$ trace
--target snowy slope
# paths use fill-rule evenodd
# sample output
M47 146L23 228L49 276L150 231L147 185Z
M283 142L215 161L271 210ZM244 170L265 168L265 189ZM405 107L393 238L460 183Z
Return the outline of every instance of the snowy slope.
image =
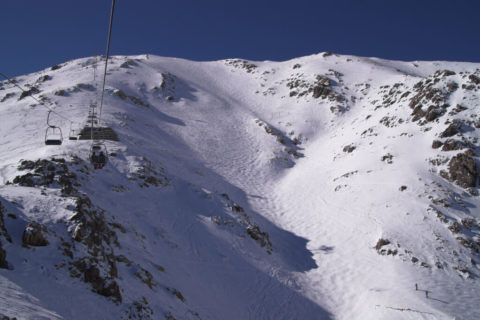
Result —
M237 59L209 62L198 62L153 56L113 57L109 66L102 122L116 131L120 140L105 142L111 155L105 169L94 170L88 160L90 141L66 141L60 146L44 146L47 110L6 81L0 83L0 245L0 315L22 319L380 319L478 319L480 220L478 187L480 64L448 62L401 62L324 53L283 62L254 62ZM16 78L17 83L54 108L51 119L65 135L85 125L90 104L99 98L99 77L94 78L95 57L67 62L40 72Z

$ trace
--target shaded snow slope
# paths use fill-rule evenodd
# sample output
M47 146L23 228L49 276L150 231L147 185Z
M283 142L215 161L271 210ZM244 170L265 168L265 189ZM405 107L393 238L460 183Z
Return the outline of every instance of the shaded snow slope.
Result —
M76 319L95 318L120 319L478 319L480 226L478 164L480 64L450 62L401 62L324 53L283 62L254 62L236 59L202 63L154 56L114 57L109 65L102 124L115 129L120 141L106 141L110 160L102 170L94 170L88 160L90 141L66 141L60 146L44 146L47 110L6 82L0 82L0 287L0 315L25 319ZM16 78L17 83L54 108L51 120L65 135L85 126L90 104L98 99L99 78L94 79L95 57L67 62L40 72Z

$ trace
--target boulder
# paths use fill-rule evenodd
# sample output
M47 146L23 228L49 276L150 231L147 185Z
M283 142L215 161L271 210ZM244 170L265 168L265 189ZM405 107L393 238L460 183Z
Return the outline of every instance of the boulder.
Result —
M480 85L480 78L477 76L472 74L470 75L469 76L469 80L474 83L478 85L479 83Z
M442 142L438 140L434 140L432 144L432 148L435 149L436 149L440 148L443 144Z
M442 151L450 151L459 150L463 149L467 147L462 141L451 139L447 139L444 143L442 149Z
M464 153L461 153L451 158L448 167L450 180L455 182L458 185L464 188L475 188L478 176L477 165L472 157Z
M451 137L455 135L460 132L461 132L461 123L457 121L453 122L440 134L440 137L444 138L447 137Z
M47 230L45 226L43 226L36 222L32 221L27 224L23 233L22 240L22 245L25 246L44 246L48 245L48 242L44 235L45 234Z

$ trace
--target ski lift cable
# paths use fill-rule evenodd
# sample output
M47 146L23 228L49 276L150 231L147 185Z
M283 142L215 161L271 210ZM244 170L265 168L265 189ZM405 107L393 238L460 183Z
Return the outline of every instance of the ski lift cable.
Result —
M49 110L49 112L53 113L57 115L61 118L70 122L71 123L79 123L70 119L55 111L55 110L48 106L44 103L36 98L30 94L28 94L29 97L33 99L39 104L45 108ZM29 93L28 92L10 78L4 74L0 72L0 76L1 76L6 79L9 83L13 85L25 93Z
M104 71L102 88L100 105L99 116L99 124L101 120L101 119L103 104L104 99L105 85L107 69L109 55L109 51L111 35L113 20L114 10L115 4L115 0L112 0L112 4L111 8L109 26L107 42L106 53L105 66Z

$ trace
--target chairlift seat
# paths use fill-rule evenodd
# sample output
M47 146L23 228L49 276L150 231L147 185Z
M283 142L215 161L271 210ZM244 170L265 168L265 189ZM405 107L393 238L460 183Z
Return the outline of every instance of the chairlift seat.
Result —
M108 153L105 144L101 143L96 143L91 146L89 158L95 169L99 169L103 168L106 164L108 160Z
M63 140L63 137L61 129L59 127L53 126L50 125L46 130L45 135L45 145L61 145Z
M58 139L47 139L46 141L45 139L45 144L48 145L60 145L62 144L62 140Z

